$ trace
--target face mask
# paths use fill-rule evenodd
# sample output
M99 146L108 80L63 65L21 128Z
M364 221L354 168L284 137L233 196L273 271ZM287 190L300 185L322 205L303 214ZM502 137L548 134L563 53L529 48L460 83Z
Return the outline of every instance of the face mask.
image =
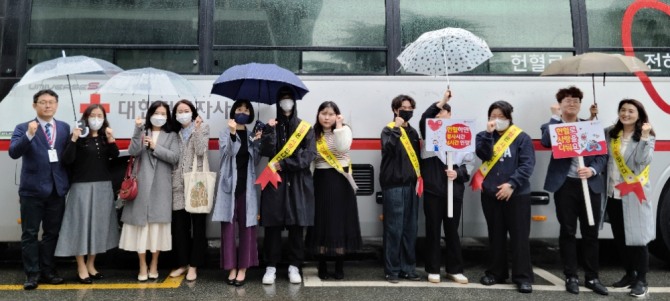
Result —
M510 125L510 121L508 120L503 120L497 119L495 120L496 126L496 131L502 131L506 130L509 126Z
M153 115L150 119L151 122L153 126L161 127L165 124L167 120L166 116L160 115Z
M104 119L98 118L88 118L88 126L91 130L95 131L99 130L102 126L104 121Z
M291 112L293 108L294 104L294 101L291 99L281 99L279 103L280 106L284 112Z
M185 125L189 124L192 120L192 113L190 112L186 112L188 113L178 113L176 117L176 119L180 124Z
M399 110L399 117L402 118L405 122L409 122L413 115L413 111L411 111Z
M250 115L245 113L238 113L234 115L234 119L236 123L241 124L247 124L249 120Z

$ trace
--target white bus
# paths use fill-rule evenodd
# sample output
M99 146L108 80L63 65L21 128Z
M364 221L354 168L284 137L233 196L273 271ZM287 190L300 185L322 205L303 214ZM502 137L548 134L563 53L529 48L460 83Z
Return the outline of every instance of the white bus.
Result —
M310 91L297 105L299 117L311 123L316 122L316 110L321 101L332 100L338 104L354 133L352 160L359 188L358 203L362 234L367 238L381 237L381 206L376 203L380 157L380 131L392 118L391 99L399 94L409 94L417 100L416 116L441 97L446 87L445 78L404 74L395 59L404 46L423 32L449 26L465 28L484 38L491 47L494 57L471 72L451 76L453 118L476 118L479 130L483 130L488 106L495 100L506 100L514 106L513 120L534 139L537 161L531 181L533 196L531 236L535 238L557 238L559 233L552 195L542 190L551 152L539 145L540 125L548 121L557 90L574 84L585 93L581 117L588 118L588 107L593 101L592 77L540 77L539 73L553 60L590 51L619 53L632 52L652 69L647 79L631 75L607 75L604 87L602 75L596 76L595 91L600 110L599 119L606 126L616 121L616 105L622 98L635 98L645 105L657 134L656 150L651 170L652 194L649 199L657 208L657 240L652 243L652 253L669 260L666 243L670 241L670 139L668 115L670 111L670 32L660 23L670 21L668 0L651 5L648 1L590 0L455 0L451 1L367 0L282 1L278 0L231 0L149 1L35 0L30 1L0 1L3 31L0 64L0 172L0 242L20 241L18 192L20 163L6 156L13 127L34 117L31 101L33 94L40 89L51 88L61 96L56 118L73 124L74 118L67 81L62 78L16 88L7 96L10 89L30 67L41 61L57 57L63 48L69 56L82 54L105 59L127 69L151 66L181 73L195 84L201 93L196 102L200 113L211 126L210 166L218 166L217 138L226 121L232 100L208 93L217 75L230 66L251 62L275 63L297 73ZM74 75L72 83L75 112L79 118L81 105L97 101L111 105L108 117L122 148L128 145L135 116L144 116L147 100L140 96L93 95L107 78L95 75ZM460 231L463 237L486 237L487 231L478 193L467 190L465 197ZM258 111L262 122L275 116L274 106L260 105ZM208 227L209 238L218 238L218 226ZM600 237L611 238L611 232L606 225ZM625 48L628 33L636 48ZM420 236L423 232L423 216L420 212ZM418 116L409 123L418 128Z

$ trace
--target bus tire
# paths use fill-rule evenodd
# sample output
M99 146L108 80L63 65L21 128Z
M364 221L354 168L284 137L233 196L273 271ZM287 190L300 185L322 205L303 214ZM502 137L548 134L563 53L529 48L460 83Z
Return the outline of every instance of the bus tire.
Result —
M670 263L670 201L667 199L670 199L670 181L665 186L661 195L657 209L657 216L656 239L649 244L649 250L652 255L666 262Z

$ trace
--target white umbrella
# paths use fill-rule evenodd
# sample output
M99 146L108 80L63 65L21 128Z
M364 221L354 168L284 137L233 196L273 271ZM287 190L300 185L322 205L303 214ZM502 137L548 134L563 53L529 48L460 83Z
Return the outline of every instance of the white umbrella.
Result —
M64 51L62 57L39 63L31 68L26 73L16 85L17 87L57 77L63 76L67 77L74 116L74 120L77 121L77 114L74 103L70 81L70 75L89 73L102 73L111 76L124 70L109 62L100 59L83 56L66 56Z
M104 94L139 95L146 96L149 102L149 97L156 96L164 97L165 96L176 96L184 98L197 98L198 92L194 85L187 79L180 75L173 72L148 67L150 68L133 69L124 71L111 78L101 86L97 93Z
M409 72L435 76L442 75L446 76L449 83L448 74L468 71L473 69L493 56L486 42L468 31L460 28L446 28L424 33L415 41L408 45L402 53L397 58L403 67L405 71Z

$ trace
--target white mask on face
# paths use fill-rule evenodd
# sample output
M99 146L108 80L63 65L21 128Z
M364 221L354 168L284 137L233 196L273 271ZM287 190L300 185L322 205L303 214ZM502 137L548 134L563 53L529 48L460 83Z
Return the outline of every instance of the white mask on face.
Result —
M192 120L192 114L191 112L188 112L184 113L177 113L176 118L176 119L180 124L184 125L189 124Z
M88 121L88 126L90 129L91 130L95 131L99 130L102 127L104 120L105 119L92 117L90 118L88 118L87 123Z
M279 103L280 107L286 112L291 112L293 108L294 104L294 101L291 99L281 99Z
M495 121L496 125L496 131L502 131L506 130L509 126L511 121L507 120L496 119Z
M161 127L165 124L167 120L166 116L160 115L153 115L150 119L151 122L153 126Z

